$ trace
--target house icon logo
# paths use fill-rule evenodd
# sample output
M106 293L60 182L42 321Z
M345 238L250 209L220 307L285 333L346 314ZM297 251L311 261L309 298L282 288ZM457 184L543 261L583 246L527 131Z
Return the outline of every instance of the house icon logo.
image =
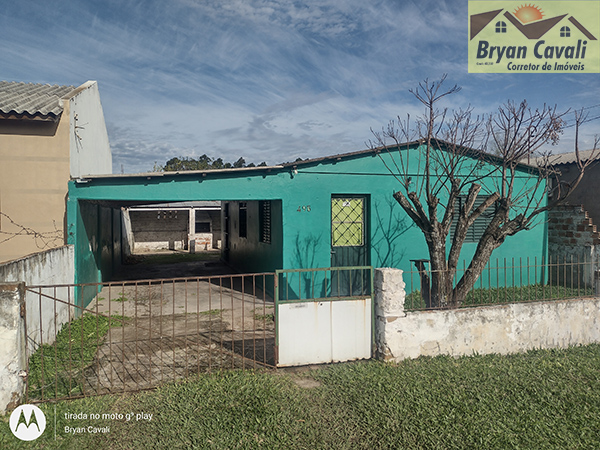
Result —
M469 73L600 73L600 1L540 1L536 3L488 1L469 1L469 37Z
M46 417L41 409L34 405L25 404L18 407L11 414L9 421L9 425L12 433L19 439L25 441L31 441L37 439L44 431L46 427Z

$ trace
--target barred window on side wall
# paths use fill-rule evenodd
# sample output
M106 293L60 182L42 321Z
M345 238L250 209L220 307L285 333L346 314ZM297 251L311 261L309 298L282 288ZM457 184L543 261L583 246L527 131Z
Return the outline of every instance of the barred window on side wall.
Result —
M491 205L478 217L468 230L464 243L478 243L490 222L493 219L496 209L495 205ZM456 212L454 216L450 234L450 239L453 240L458 220L458 211L461 211L464 206L467 196L464 195L459 197L455 206L456 208ZM475 203L472 209L474 210L486 200L487 196L477 196Z
M260 242L271 244L271 201L259 201L260 221Z
M242 238L246 238L247 236L247 202L240 202L239 205L239 237Z

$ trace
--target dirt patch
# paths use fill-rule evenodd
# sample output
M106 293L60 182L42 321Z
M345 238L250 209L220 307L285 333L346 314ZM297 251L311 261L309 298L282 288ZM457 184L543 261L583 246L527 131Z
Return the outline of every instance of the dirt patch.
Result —
M315 379L303 377L293 376L292 379L295 384L302 388L307 389L311 389L316 388L321 386L321 383Z

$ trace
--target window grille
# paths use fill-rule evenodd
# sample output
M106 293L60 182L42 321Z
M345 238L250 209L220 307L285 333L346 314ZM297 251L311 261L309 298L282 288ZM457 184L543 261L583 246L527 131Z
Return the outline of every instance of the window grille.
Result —
M341 247L348 246L362 246L364 243L364 198L332 198L332 245Z
M260 219L260 242L271 244L271 201L259 201Z
M487 227L493 218L496 211L496 205L491 205L479 216L467 231L467 233L464 243L478 243L483 235ZM450 235L450 239L453 240L458 220L459 212L463 209L467 196L459 196L459 197L455 206L456 210L453 219ZM487 197L485 196L478 196L475 201L472 211L481 205Z

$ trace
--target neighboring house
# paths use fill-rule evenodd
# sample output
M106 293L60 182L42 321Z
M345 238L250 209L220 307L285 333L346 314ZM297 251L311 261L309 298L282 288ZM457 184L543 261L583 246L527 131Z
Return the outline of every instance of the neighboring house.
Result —
M67 227L66 206L69 180L87 174L112 173L112 158L97 83L91 80L78 87L0 81L0 262L17 259L29 254L64 245L67 240Z
M221 203L217 201L197 201L195 202L179 202L148 205L138 205L127 208L123 211L125 228L124 235L127 239L126 247L131 253L164 249L177 250L204 251L220 248L221 236Z
M76 245L76 278L79 283L95 281L93 273L98 270L89 256L90 242L102 240L102 236L92 236L77 225L85 220L85 205L99 203L116 205L146 204L156 202L217 200L222 202L222 258L241 273L269 272L278 269L314 268L369 265L377 267L396 267L406 271L415 270L411 260L428 259L428 250L422 234L392 197L399 183L385 166L394 167L387 151L367 150L309 160L265 167L171 173L166 172L129 175L89 176L69 183L69 225L73 230L73 241ZM532 266L547 254L546 216L542 214L537 226L509 237L493 254L492 261L516 258L530 259ZM420 144L415 142L401 148L412 158L410 166L418 178ZM461 257L468 260L475 250L482 223L478 226L463 247ZM522 165L518 169L523 175L517 178L518 183L533 183L537 180L536 171L530 166ZM493 189L496 180L491 176L481 181ZM512 283L510 273L498 283ZM546 195L540 188L538 195Z
M579 152L583 163L593 157L591 164L586 168L584 176L577 187L570 193L565 204L549 211L548 237L549 241L549 256L553 262L566 262L575 266L582 265L586 267L581 278L572 280L574 284L581 283L589 285L593 282L594 272L600 265L600 252L597 248L600 244L600 234L596 226L600 223L600 152L590 150ZM575 152L553 155L549 161L558 171L558 177L552 181L550 188L550 197L557 189L570 190L573 182L579 175ZM559 274L554 278L559 279L566 277L570 283L569 273Z
M584 176L576 189L574 189L567 199L567 204L574 205L582 205L595 224L600 224L600 151L587 150L580 152L580 157L583 162L587 161L591 156L594 160L586 170ZM559 172L558 181L562 184L561 189L570 189L571 184L579 174L579 170L577 166L575 152L571 152L552 156L550 162ZM557 189L556 181L554 181L552 189Z

